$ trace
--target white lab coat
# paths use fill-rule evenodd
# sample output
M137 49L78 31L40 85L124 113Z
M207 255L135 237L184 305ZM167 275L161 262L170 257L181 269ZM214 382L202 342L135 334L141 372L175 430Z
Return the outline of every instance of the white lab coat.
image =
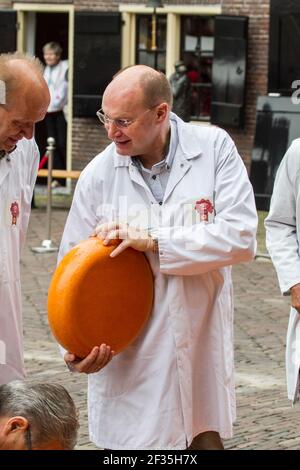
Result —
M300 139L296 139L289 148L281 163L276 176L269 214L265 221L266 231L266 244L277 272L280 288L283 295L290 295L290 288L300 282L300 250L299 246L300 236ZM286 359L286 366L288 398L294 402L299 398L300 341L300 316L294 308L291 308L287 334Z
M157 228L160 254L147 253L155 278L155 299L151 318L139 338L123 352L116 356L103 370L88 377L88 401L90 437L97 446L112 449L186 449L195 435L208 430L218 431L224 437L230 437L235 416L235 399L233 369L233 313L231 271L230 265L251 259L254 253L257 218L252 189L243 163L231 139L223 130L188 125L171 113L171 119L177 119L179 143L172 166L162 206L158 205L138 170L128 157L118 155L114 144L110 145L85 168L79 180L61 244L60 256L64 255L74 244L88 237L98 222L119 219L137 226ZM199 222L194 203L202 198L212 201L216 214L209 214L209 223ZM151 208L156 215L149 221L147 217Z
M46 65L44 72L44 77L49 89L50 97L50 103L48 109L48 113L64 110L67 104L68 94L68 82L66 78L68 67L68 60L60 60L58 64L51 67Z
M9 161L5 158L0 161L0 385L16 379L22 379L24 375L23 352L23 339L21 301L20 270L20 257L21 247L24 242L29 218L33 188L36 179L39 155L35 141L23 139L18 143L16 150L9 155ZM18 212L18 216L13 212Z

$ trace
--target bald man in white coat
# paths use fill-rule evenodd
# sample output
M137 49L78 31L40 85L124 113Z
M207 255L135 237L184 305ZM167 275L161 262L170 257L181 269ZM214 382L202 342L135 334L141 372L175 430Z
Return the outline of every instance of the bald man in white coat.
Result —
M233 142L225 131L214 127L208 128L185 123L170 111L172 100L170 85L164 75L146 66L135 66L120 72L106 88L98 116L105 127L112 143L85 168L79 180L61 244L60 257L75 244L89 236L96 227L96 233L106 243L115 238L124 239L111 256L116 256L129 246L146 254L154 274L155 298L151 318L139 338L123 352L114 357L108 345L97 345L83 361L68 352L64 360L74 370L89 374L89 423L91 439L100 447L111 449L184 449L190 446L194 449L223 449L222 438L230 438L235 414L233 347L233 309L231 265L252 259L254 253L257 217L253 193L246 170Z
M21 304L20 265L21 246L24 242L29 218L33 189L36 178L39 159L38 149L33 138L34 124L44 118L50 98L47 85L42 75L42 66L34 59L17 53L0 55L0 215L0 384L4 384L16 379L24 378L22 313Z

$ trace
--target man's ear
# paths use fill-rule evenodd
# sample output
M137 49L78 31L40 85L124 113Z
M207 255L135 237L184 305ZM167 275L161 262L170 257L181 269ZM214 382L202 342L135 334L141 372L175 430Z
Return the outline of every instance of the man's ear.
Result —
M7 436L13 433L18 433L16 432L22 431L22 432L26 431L29 425L28 420L25 418L21 416L16 416L8 419L6 423L4 424L3 429L3 434Z
M162 103L158 106L157 111L157 117L159 122L161 122L165 119L168 114L169 110L169 107L167 103Z

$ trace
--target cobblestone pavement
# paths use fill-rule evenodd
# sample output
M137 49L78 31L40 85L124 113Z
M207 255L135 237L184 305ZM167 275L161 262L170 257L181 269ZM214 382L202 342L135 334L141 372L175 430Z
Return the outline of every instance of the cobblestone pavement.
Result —
M237 401L237 419L234 437L225 443L227 449L300 449L300 405L292 408L286 397L284 362L285 337L288 318L288 300L280 296L274 271L270 261L258 260L251 263L234 267L235 299L235 346ZM29 247L40 245L41 240L45 238L46 224L45 212L37 208L32 214L26 245L22 258L23 301L25 344L25 358L28 376L37 381L59 382L65 386L74 398L81 414L81 424L78 449L95 449L88 437L86 403L86 376L68 373L47 325L46 304L47 288L56 263L56 254L33 254ZM54 210L52 222L52 240L58 245L67 214L66 210Z

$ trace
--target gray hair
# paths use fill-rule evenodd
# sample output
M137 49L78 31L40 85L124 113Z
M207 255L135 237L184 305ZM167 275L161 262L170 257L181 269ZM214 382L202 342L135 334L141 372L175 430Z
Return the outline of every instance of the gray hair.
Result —
M0 417L6 417L21 416L27 419L29 423L32 436L32 445L39 445L58 440L65 450L72 450L76 444L79 425L78 418L78 413L71 397L67 391L63 386L56 384L36 383L36 384L20 381L15 381L0 386Z
M141 84L144 94L146 105L150 108L165 101L171 108L173 100L170 84L165 74L160 71L156 71L153 74L151 70L150 72L146 72L141 78Z
M54 52L57 56L61 56L62 52L62 48L59 43L53 41L46 43L43 47L43 53L44 53L48 50L50 50Z
M44 67L40 60L33 56L19 52L10 53L0 54L0 84L1 88L0 93L0 104L7 104L8 96L14 92L20 85L19 81L16 77L14 72L9 66L9 62L13 60L21 60L27 64L32 70L38 76L43 77Z

